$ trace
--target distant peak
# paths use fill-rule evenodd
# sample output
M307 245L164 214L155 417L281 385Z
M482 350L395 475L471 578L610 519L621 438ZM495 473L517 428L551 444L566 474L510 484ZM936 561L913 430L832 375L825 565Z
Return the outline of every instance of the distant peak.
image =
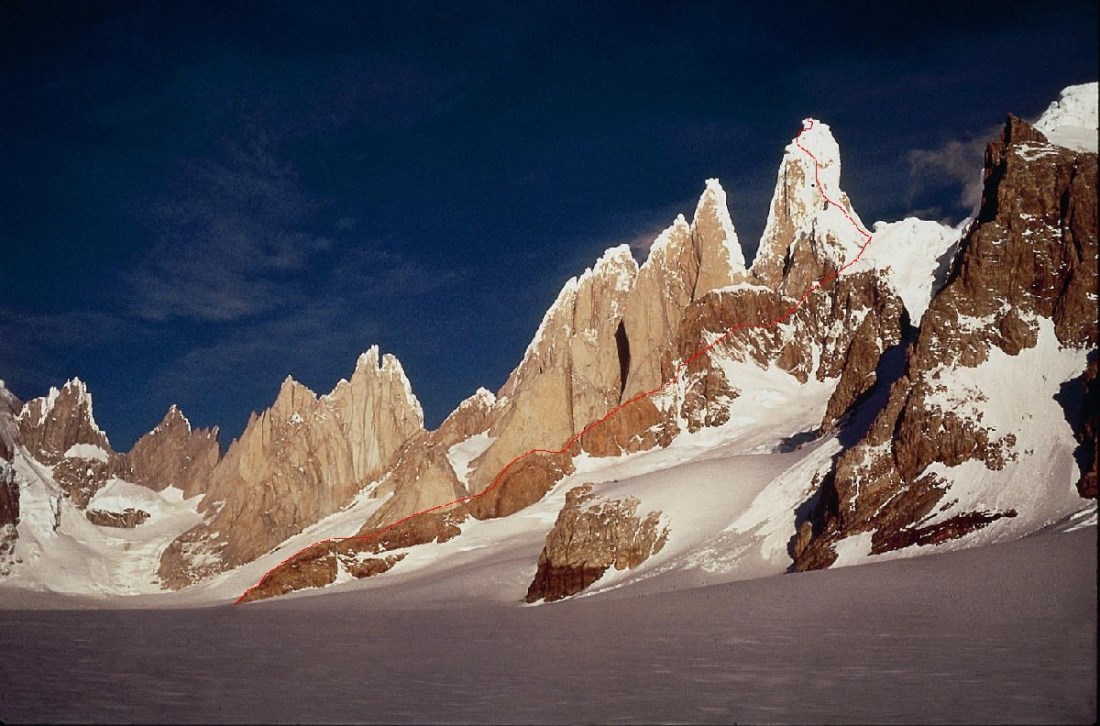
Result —
M595 277L604 280L610 279L616 288L622 290L629 290L633 283L638 270L638 266L628 245L624 244L607 249L592 267L587 269L579 278L575 278L574 286L579 287Z
M803 120L802 128L787 147L778 172L767 221L752 269L754 276L768 286L778 286L780 281L792 276L794 288L802 286L804 276L812 273L809 267L794 269L786 262L788 253L797 244L803 244L808 258L827 263L835 268L856 257L867 241L863 225L841 187L840 148L828 124L811 117Z
M597 261L593 269L597 270L608 265L617 263L630 265L634 261L629 244L622 244L606 250Z
M406 401L414 412L421 426L423 426L424 416L422 406L412 389L411 383L400 361L395 355L388 353L383 356L381 369L395 378L401 385Z
M649 267L653 265L666 254L667 249L673 240L690 236L691 227L684 215L680 212L669 226L660 232L650 247L648 256L642 266Z
M302 391L312 398L317 398L313 391L303 384L295 379L292 375L287 375L280 387L279 397L282 398L284 393L295 394Z
M475 406L490 408L494 406L497 400L495 394L483 387L479 387L474 394L468 397L460 403L458 408L463 409Z
M81 395L88 395L87 385L78 377L73 377L65 383L62 389L63 390L73 391Z

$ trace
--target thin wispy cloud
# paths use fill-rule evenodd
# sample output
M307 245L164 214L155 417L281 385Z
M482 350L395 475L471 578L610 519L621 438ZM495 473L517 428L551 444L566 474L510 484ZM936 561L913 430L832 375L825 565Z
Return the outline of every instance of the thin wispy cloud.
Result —
M51 386L57 386L72 376L81 374L80 363L90 358L96 358L100 352L121 340L138 341L149 334L149 328L141 322L99 311L29 312L0 307L0 378L22 395L29 396L41 395Z
M991 127L983 133L964 140L952 139L933 149L911 149L906 156L910 168L907 201L912 211L919 216L933 216L954 220L975 210L981 200L983 156L988 140L996 135L998 127ZM942 205L918 208L921 200L933 193L954 190L954 209L944 209Z
M128 277L133 289L133 314L148 320L183 319L230 322L292 303L301 290L293 277L333 244L328 237L313 232L313 217L322 205L303 192L294 168L278 159L267 141L261 138L244 145L230 145L226 160L190 162L181 182L186 188L178 197L164 201L153 209L149 223L157 237L148 256Z

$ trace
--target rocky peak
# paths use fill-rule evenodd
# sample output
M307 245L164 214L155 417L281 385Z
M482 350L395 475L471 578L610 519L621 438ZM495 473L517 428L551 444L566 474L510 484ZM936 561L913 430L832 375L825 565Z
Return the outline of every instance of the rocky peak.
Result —
M490 427L494 415L497 409L498 399L493 393L484 388L479 388L475 393L462 401L440 426L435 433L437 441L446 446L452 445L484 431Z
M286 422L290 421L299 422L303 415L313 409L317 402L317 395L311 390L290 376L287 376L282 383L274 403L269 411L269 415L277 422Z
M867 242L863 225L840 186L841 165L839 147L828 125L814 119L805 119L802 130L785 149L763 236L751 270L756 279L790 297L800 297L811 285L855 258Z
M240 440L234 441L212 472L210 487L201 507L209 513L207 521L173 542L162 558L159 572L165 583L178 587L253 559L284 540L346 505L361 489L393 466L398 453L410 439L424 434L422 409L399 362L391 355L380 356L376 346L360 356L350 380L341 380L330 393L320 397L290 376L284 379L272 408L251 418Z
M658 236L638 274L636 283L623 314L623 337L630 349L630 364L622 399L626 400L662 385L673 373L672 358L675 339L687 308L710 292L743 281L746 276L744 257L728 211L725 192L717 180L710 178L697 206L693 222L689 225L682 215Z
M554 302L547 311L528 346L523 359L501 389L500 396L503 400L511 398L520 384L537 371L554 364L565 351L564 343L578 334L592 335L595 329L612 320L615 325L621 316L623 298L632 288L638 272L638 266L626 244L606 250L593 266L580 275L569 279L563 286ZM604 316L595 315L597 307Z
M170 487L181 489L186 499L205 492L210 484L214 468L220 459L220 447L218 441L218 428L193 430L190 422L178 407L173 404L156 427L137 441L127 456L130 480L158 491Z
M72 378L60 390L52 387L47 395L27 402L23 407L18 417L19 439L35 457L46 463L53 463L61 459L73 445L84 444L100 448L105 452L112 453L106 434L96 424L93 411L92 398L83 381L78 378Z
M905 373L894 385L863 440L839 456L816 498L816 512L802 524L791 551L798 569L826 567L838 557L834 546L846 537L869 532L871 553L948 541L997 523L1001 532L1022 534L1050 523L1052 511L1070 512L1077 506L1061 472L1081 471L1077 491L1094 496L1096 440L1085 433L1096 430L1096 412L1088 409L1088 391L1095 385L1096 365L1086 365L1097 347L1097 155L1052 145L1040 131L1010 115L1000 137L989 144L985 160L983 196L978 218L961 242L946 284L931 300L906 361ZM1040 409L1065 396L1061 411L1044 426L1020 421L1042 420ZM1082 448L1075 452L1057 430L1069 425ZM1000 412L1023 406L1027 419L1014 420ZM1059 394L1034 393L1053 383L1063 386ZM1022 484L1027 495L1011 495ZM1063 395L1076 387L1081 397ZM1068 382L1074 370L1085 372Z
M691 226L692 241L698 260L699 269L693 296L696 300L708 292L734 283L743 278L746 269L744 255L728 209L726 193L717 179L707 179L705 189L697 205Z
M159 430L177 430L182 426L189 434L191 431L191 423L176 404L171 404L160 424L154 429L154 433Z

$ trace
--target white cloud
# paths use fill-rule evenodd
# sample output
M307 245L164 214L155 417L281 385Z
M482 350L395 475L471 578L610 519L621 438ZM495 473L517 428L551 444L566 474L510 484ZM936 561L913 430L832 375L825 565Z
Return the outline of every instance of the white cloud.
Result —
M300 291L291 278L332 245L329 239L312 231L312 216L322 206L303 193L294 168L278 160L269 143L260 138L244 146L230 146L225 162L202 161L191 164L180 183L185 191L151 211L156 240L149 254L128 277L133 293L132 308L137 317L152 320L180 319L230 321L269 311L293 302Z
M908 200L911 207L917 199L937 191L954 190L954 205L964 214L968 214L977 208L981 198L983 158L988 140L996 135L998 128L994 126L984 134L965 140L950 140L935 149L912 149L906 155L910 166L910 182ZM934 210L939 212L942 207L934 206L922 211Z

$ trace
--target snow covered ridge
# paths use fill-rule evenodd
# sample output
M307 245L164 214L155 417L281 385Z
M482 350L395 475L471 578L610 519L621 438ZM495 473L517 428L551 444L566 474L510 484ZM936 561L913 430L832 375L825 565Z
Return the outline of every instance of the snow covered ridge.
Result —
M1047 137L1052 143L1079 151L1098 152L1098 128L1100 124L1098 111L1100 92L1100 83L1093 82L1068 87L1062 91L1058 100L1052 103L1033 125Z
M969 220L955 227L951 227L935 222L910 217L901 221L890 223L879 221L873 225L873 241L867 248L857 264L848 269L853 272L866 269L885 270L890 284L902 299L910 316L911 324L918 325L936 289L937 280L942 282L951 263L955 250Z

